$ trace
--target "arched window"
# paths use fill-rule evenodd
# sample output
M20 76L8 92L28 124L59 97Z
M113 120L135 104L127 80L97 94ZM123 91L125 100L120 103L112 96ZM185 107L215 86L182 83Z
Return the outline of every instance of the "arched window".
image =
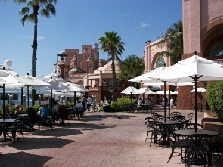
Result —
M156 67L164 67L165 62L163 57L159 57L157 60L156 65Z
M223 40L216 42L211 48L209 54L209 56L223 56Z

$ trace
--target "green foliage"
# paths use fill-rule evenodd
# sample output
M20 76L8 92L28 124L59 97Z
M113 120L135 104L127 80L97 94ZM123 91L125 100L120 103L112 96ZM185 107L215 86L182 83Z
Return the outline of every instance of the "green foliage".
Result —
M221 122L223 122L223 81L217 81L213 82L208 82L207 86L206 95L207 101L210 108L216 115L217 117L220 121Z
M113 102L110 108L111 111L116 112L121 111L123 106L129 104L131 104L131 99L129 98L123 97L125 98L118 98L117 101Z
M33 107L37 114L37 112L38 112L40 107L42 106L38 105L34 105Z
M127 81L138 76L142 75L145 69L145 66L144 59L139 57L135 55L129 55L125 60L120 63L120 68L121 72L120 72L118 77L120 81L124 83L126 87L127 86L131 86L129 85L134 84L133 86L135 87L139 87L139 83L130 83Z
M100 51L101 49L103 52L107 52L108 54L111 58L112 75L113 77L113 93L112 91L113 97L113 101L116 101L117 94L116 93L116 78L115 61L116 57L118 60L118 54L120 57L125 49L124 48L125 43L121 41L122 40L120 36L118 36L117 32L111 31L113 32L105 32L104 34L105 36L99 38L98 40L99 40L98 44L101 45Z
M162 39L159 44L160 46L165 45L167 45L169 49L168 51L163 51L159 53L159 56L169 56L174 64L181 60L181 56L183 53L183 25L181 20L177 21L179 22L173 24L170 28L168 28L165 35Z

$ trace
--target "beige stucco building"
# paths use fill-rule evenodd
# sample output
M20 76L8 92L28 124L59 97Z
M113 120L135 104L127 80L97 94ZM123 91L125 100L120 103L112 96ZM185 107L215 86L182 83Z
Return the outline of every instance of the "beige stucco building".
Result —
M183 33L184 50L183 52L182 59L188 58L194 54L194 51L197 51L199 56L204 57L208 59L215 60L222 63L223 57L223 9L222 11L223 1L221 0L182 0L182 11ZM148 41L145 46L145 63L146 67L145 72L149 71L156 67L158 62L166 61L167 66L172 65L170 61L166 57L161 61L159 59L156 55L161 51L169 48L163 47L163 48L159 48L157 41L152 43ZM191 94L192 86L185 86L178 89L177 109L192 109L194 95ZM198 102L202 103L204 109L208 108L206 101L205 93L200 93ZM199 86L205 87L205 82L200 82Z
M91 45L82 45L82 52L79 51L79 49L66 49L58 55L62 59L55 64L55 65L59 66L59 70L58 72L62 78L73 83L76 83L84 87L89 89L89 92L85 94L85 96L92 95L96 96L97 103L98 102L106 99L110 100L112 95L112 83L113 85L111 64L110 60L99 59L98 45L99 44L95 43L93 49ZM124 89L120 83L117 83L117 97L121 97L120 92ZM115 62L115 67L117 75L120 72L118 64L120 60L116 59Z

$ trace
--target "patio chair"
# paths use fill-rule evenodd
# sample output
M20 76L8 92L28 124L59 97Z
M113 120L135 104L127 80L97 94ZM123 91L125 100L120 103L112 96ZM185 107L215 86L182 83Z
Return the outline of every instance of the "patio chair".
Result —
M193 118L194 114L194 113L190 113L189 112L188 117L187 119L190 124Z
M152 118L155 120L163 120L165 118L161 115L156 113L150 113L152 114Z
M181 113L177 111L173 111L175 112L171 112L170 115L181 115Z
M145 124L147 125L147 131L146 132L147 136L145 140L146 143L147 139L151 139L151 143L152 141L152 133L154 129L153 130L153 126L151 122L151 121L155 120L151 117L146 117L145 120L146 120ZM149 136L149 133L151 133L151 137L147 137Z

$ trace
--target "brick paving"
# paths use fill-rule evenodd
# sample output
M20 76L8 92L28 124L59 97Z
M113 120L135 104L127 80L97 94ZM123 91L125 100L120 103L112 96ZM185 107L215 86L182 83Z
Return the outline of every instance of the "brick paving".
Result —
M82 120L67 120L65 126L55 126L53 131L47 127L41 127L41 130L30 133L25 133L24 138L26 139L16 142L1 142L0 152L4 155L0 158L0 167L10 167L14 166L19 167L76 167L182 167L186 165L180 162L180 158L176 153L169 163L166 163L172 148L162 148L152 144L150 147L150 141L145 142L146 134L145 117L150 116L150 113L116 113L94 112L88 112L86 118ZM203 113L198 113L198 123L203 116ZM185 110L181 111L183 115L187 115L190 111ZM214 167L222 166L219 163L215 162ZM156 112L164 112L160 107Z

